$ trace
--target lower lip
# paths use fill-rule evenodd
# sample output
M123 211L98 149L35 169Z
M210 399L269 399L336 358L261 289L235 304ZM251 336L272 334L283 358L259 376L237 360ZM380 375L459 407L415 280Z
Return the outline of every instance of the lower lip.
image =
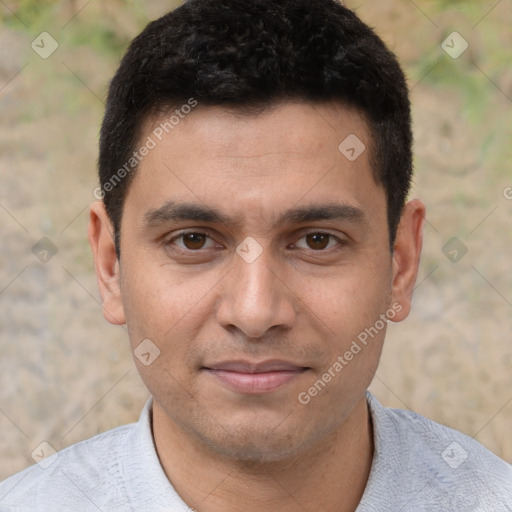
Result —
M296 378L303 374L305 370L287 371L276 371L260 373L243 373L231 371L206 369L208 372L230 388L240 393L253 394L269 393L278 389L289 383Z

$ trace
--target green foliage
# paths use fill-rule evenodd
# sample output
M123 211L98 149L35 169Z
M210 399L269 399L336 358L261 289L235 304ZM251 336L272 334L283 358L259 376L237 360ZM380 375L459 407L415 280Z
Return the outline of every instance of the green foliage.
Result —
M456 90L461 96L464 106L464 113L469 121L476 124L485 117L490 100L501 94L495 84L510 65L509 41L504 40L506 36L485 19L479 23L492 7L477 0L437 0L431 3L429 14L441 24L446 19L451 20L441 29L439 44L414 64L411 70L415 80L438 89L445 88ZM469 48L459 59L453 59L440 49L441 42L454 30L458 31L469 42ZM453 27L453 19L457 19L457 27Z
M27 28L37 30L42 24L46 23L49 17L48 13L52 11L59 2L59 0L43 0L39 1L33 0L19 0L15 6L10 6L9 9L5 9L2 22L13 28L24 30Z
M106 20L100 20L92 25L88 23L83 23L77 24L76 28L72 31L67 39L67 44L72 47L75 46L86 46L90 47L100 54L104 55L109 55L117 58L123 51L129 42L129 38L120 36Z
M53 8L60 0L18 0L17 5L13 9L11 6L12 12L8 11L5 20L8 24L16 25L21 22L27 26L32 27L37 25L39 21L45 14L48 10Z
M77 2L73 0L19 0L16 5L4 10L2 23L11 28L25 32L30 31L34 36L45 30L58 36L59 42L71 47L88 46L102 55L118 58L130 40L128 36L117 33L115 22L107 16L101 16L101 8L99 4L92 7L85 2ZM142 17L130 0L111 0L118 10L129 9L129 12L133 12L136 19ZM70 19L69 13L77 12L77 19Z

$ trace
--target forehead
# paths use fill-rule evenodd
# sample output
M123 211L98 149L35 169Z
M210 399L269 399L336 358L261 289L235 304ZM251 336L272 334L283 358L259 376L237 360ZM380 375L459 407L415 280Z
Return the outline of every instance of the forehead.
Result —
M171 201L180 201L214 207L218 211L224 211L239 219L245 216L268 216L275 220L285 205L289 207L309 203L318 205L339 203L361 209L365 209L385 205L383 188L374 182L369 157L371 142L366 122L357 111L332 103L321 104L289 103L276 106L259 114L245 114L216 107L197 106L187 114L175 110L150 118L145 123L139 145L149 142L152 148L141 161L128 193L127 201L146 211L153 210Z
M141 133L151 136L158 145L170 145L174 142L177 150L184 149L184 145L192 144L194 151L190 156L198 156L206 152L210 157L221 156L229 152L232 157L236 156L248 159L263 155L261 149L266 149L265 154L271 156L287 152L291 155L312 156L319 151L337 149L340 142L350 135L355 136L369 144L370 140L369 130L364 116L354 108L342 105L338 102L291 102L274 103L256 112L244 110L240 108L197 105L193 110L184 104L168 111L163 111L146 119ZM207 148L199 146L198 143L207 140L211 143Z

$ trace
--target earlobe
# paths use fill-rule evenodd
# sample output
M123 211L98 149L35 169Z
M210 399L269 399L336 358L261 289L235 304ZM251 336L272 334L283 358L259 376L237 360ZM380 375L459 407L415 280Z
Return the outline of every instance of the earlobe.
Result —
M122 325L126 323L123 305L121 299L119 261L116 255L112 225L102 201L97 201L91 205L90 209L89 218L88 237L93 255L95 268L100 295L102 300L103 314L107 321L115 325Z
M393 267L392 298L392 304L396 303L402 306L400 313L396 315L393 321L402 321L410 314L412 295L417 276L423 242L423 234L426 210L425 205L418 198L410 201L405 205L397 232L394 247L394 251L392 263Z

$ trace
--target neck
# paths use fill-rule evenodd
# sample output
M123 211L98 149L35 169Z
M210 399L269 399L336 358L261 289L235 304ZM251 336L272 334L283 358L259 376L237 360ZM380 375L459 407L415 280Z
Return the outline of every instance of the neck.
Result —
M365 396L363 397L342 424L326 438L309 449L287 460L255 464L226 458L189 435L176 425L157 404L153 402L153 432L160 461L166 474L176 491L191 508L200 512L224 512L228 510L258 510L263 512L317 510L328 512L354 512L363 494L370 472L373 455L373 430Z

